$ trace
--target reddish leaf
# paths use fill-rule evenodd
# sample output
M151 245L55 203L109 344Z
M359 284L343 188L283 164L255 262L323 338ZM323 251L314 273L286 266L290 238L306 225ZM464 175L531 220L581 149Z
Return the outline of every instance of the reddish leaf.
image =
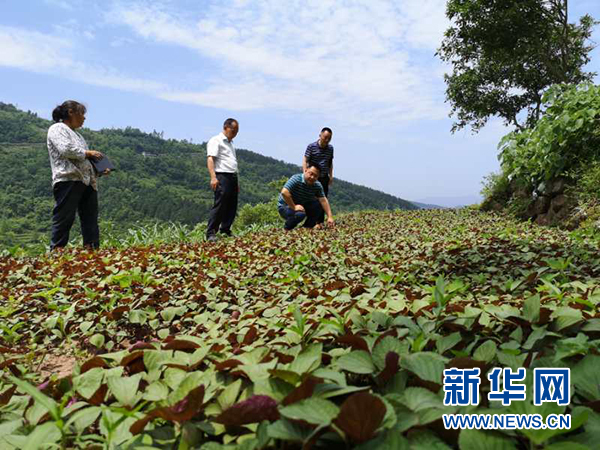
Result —
M379 342L384 338L388 336L393 337L397 337L398 335L398 333L396 329L391 329L381 334L377 337L377 338L373 347L376 347Z
M106 395L108 391L108 388L106 384L102 384L94 394L88 400L87 398L88 402L94 406L99 406L104 402Z
M257 423L265 420L274 421L279 419L279 413L277 409L277 402L269 396L263 395L255 395L247 399L232 406L221 413L215 420L218 423L228 426L239 426L251 423Z
M291 363L295 359L293 356L277 352L276 357L277 355L278 362L282 364L287 364Z
M600 400L595 400L597 401L592 401L584 403L582 404L585 406L592 409L593 410L597 413L600 413Z
M340 290L347 286L344 282L337 280L339 281L330 282L326 284L325 283L324 290L327 291Z
M164 345L162 349L169 350L175 350L188 351L192 352L201 346L196 343L191 341L185 340L172 340L172 341Z
M202 385L194 389L181 401L169 407L161 407L154 410L144 417L131 425L130 430L131 434L139 434L152 419L157 418L161 418L168 421L182 423L190 420L203 410L204 406L203 402L205 390L204 386Z
M310 397L313 395L314 390L317 385L323 383L324 379L311 376L309 376L304 379L302 383L285 397L282 403L285 406L289 405Z
M351 295L353 298L358 296L366 292L366 289L364 285L358 285L354 287L353 287L351 291Z
M5 369L3 368L8 368L16 362L18 361L17 359L13 358L14 359L9 359L0 363L0 370Z
M106 315L109 320L118 320L123 316L124 312L126 312L130 310L131 309L127 306L120 306L109 312Z
M342 405L340 412L334 423L355 443L362 443L371 439L382 422L386 412L386 407L382 400L371 394L364 392L352 394Z
M134 374L142 372L146 370L145 366L143 362L143 358L144 352L142 351L137 351L124 357L121 361L120 365L127 368L129 373L133 375Z
M90 359L84 363L81 367L81 374L82 374L94 368L108 368L108 365L104 359L100 357L97 356Z
M358 350L363 350L368 352L369 350L368 345L365 340L361 337L350 332L347 332L346 334L338 338L337 342L344 344L350 345L353 349Z
M13 386L6 390L4 393L0 394L0 406L4 406L4 405L8 404L17 388L15 384Z
M553 311L548 308L542 307L540 309L539 315L539 319L537 323L537 325L543 325L547 324L550 320L550 316L552 315Z
M319 290L315 288L314 288L308 292L307 296L309 299L313 299L318 297L319 295Z
M239 360L233 359L229 359L215 364L215 369L218 371L225 371L228 369L234 368L242 364Z
M385 361L385 367L383 371L379 374L377 378L383 383L385 383L395 375L397 374L400 368L399 363L399 355L395 352L390 351L386 354Z
M481 380L481 386L489 386L490 380L485 376L484 376L491 367L488 363L481 361L476 360L469 357L458 357L454 358L446 364L446 369L456 368L459 369L465 369L480 368Z
M130 353L136 350L145 350L143 349L155 350L156 348L151 344L146 342L140 341L132 345L129 349Z
M258 334L256 327L252 326L251 326L249 330L247 332L243 340L242 345L249 345L255 341Z

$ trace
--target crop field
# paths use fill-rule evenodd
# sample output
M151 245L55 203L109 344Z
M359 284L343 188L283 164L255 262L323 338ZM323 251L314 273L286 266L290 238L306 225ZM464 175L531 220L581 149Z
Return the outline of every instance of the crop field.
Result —
M597 244L556 229L545 228L467 209L456 211L360 212L340 217L335 230L267 230L209 243L104 249L94 253L78 250L32 258L0 258L0 449L70 448L147 449L455 449L597 449L600 441L600 252ZM570 405L546 402L534 407L532 395L506 406L486 398L491 386L484 375L494 367L527 368L526 389L530 395L534 368L569 367L571 378ZM572 414L571 429L489 431L444 429L441 415L450 413L507 414ZM444 406L443 370L452 367L481 369L480 404L467 406Z

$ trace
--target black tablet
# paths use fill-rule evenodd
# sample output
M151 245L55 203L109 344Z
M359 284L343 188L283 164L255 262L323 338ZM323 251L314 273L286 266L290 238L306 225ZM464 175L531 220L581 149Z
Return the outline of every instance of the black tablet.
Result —
M91 159L90 160L98 176L102 176L104 171L107 169L114 170L115 170L115 167L105 154L102 159L99 160Z

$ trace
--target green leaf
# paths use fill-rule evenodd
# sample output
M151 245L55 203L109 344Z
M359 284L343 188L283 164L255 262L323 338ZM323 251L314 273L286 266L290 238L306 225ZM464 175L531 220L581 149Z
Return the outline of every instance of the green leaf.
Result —
M44 445L52 444L58 442L61 438L61 432L57 425L53 422L47 422L34 428L31 434L29 434L22 450L39 450Z
M432 352L421 352L403 356L400 360L400 366L415 374L423 380L433 382L438 384L442 384L443 375L443 371L445 367L445 359L439 355Z
M268 426L268 433L269 437L286 441L304 442L312 434L312 430L300 426L285 419L281 419L273 423Z
M491 340L488 340L481 345L480 345L474 353L473 356L474 359L479 361L490 362L495 358L497 349L497 343Z
M464 429L460 431L459 440L459 446L460 450L478 450L482 449L491 450L514 450L517 448L515 442L508 437L499 433L472 429Z
M397 429L391 429L384 433L380 433L377 437L354 448L357 450L410 450L409 441L401 434L402 432Z
M82 432L94 423L101 413L102 409L99 407L92 406L92 407L85 408L74 413L69 419L66 424L66 428L68 428L73 425L77 431Z
M108 387L119 403L125 406L133 406L142 395L138 395L138 389L140 380L142 375L140 373L129 377L118 377L116 376L108 377L107 382Z
M389 352L393 352L399 355L406 353L405 347L402 344L398 339L390 336L386 336L377 344L373 350L372 359L374 363L378 370L383 370L386 364L385 361L386 356Z
M289 419L296 420L303 420L309 423L319 425L328 425L336 418L340 410L333 402L318 398L309 398L282 408L280 410L281 415Z
M165 384L160 381L155 381L146 387L143 394L143 399L150 401L162 401L168 398L169 390Z
M80 331L85 334L94 324L93 322L89 321L83 321L79 326Z
M100 348L105 345L103 344L105 343L105 339L104 335L98 333L89 338L89 342L93 345L98 348Z
M531 323L536 323L539 321L540 307L540 298L539 293L535 295L530 297L524 301L523 308L523 317Z
M401 402L412 411L417 412L432 408L444 408L442 400L435 394L427 389L416 387L412 387L406 389L401 396Z
M593 401L600 400L600 356L596 355L588 355L571 369L571 381L575 388L577 395L581 396L588 401Z
M308 347L298 355L290 365L290 370L300 375L311 372L317 369L321 365L322 344L313 344Z
M47 396L42 392L38 389L25 381L19 379L13 376L9 376L10 381L14 383L21 391L31 396L34 400L45 408L54 420L60 420L60 412L58 404L51 398Z
M340 369L345 370L349 372L361 374L372 374L377 370L373 362L370 354L362 350L357 350L347 354L343 355L336 361Z
M442 337L436 341L436 345L437 351L440 355L444 354L446 351L452 348L457 344L462 341L462 338L460 332L456 332L446 336Z
M147 321L147 315L145 311L139 310L135 309L137 310L131 310L129 313L129 320L131 323L138 324L145 324Z
M221 393L218 398L218 402L222 409L225 409L235 404L237 398L239 394L242 383L242 379L239 379L234 382L228 385Z
M96 391L100 388L103 379L104 373L102 368L94 368L78 376L73 379L73 384L76 392L80 394L83 398L88 399L93 396Z
M544 450L592 450L592 448L588 446L576 442L568 441L556 443L544 447Z
M560 307L555 310L552 315L556 320L555 321L556 331L560 331L583 320L582 311L569 307Z
M451 450L451 448L446 444L438 437L430 431L419 431L410 435L410 450Z

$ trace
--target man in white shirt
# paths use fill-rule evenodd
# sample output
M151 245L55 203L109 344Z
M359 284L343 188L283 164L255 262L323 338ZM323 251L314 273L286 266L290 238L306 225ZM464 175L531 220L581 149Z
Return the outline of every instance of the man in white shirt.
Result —
M239 127L238 121L229 117L224 123L222 132L210 139L207 144L207 165L210 176L210 182L211 188L214 192L214 204L210 211L206 236L208 241L215 241L217 232L219 231L229 236L231 235L231 227L236 216L239 188L237 174L238 170L236 152L232 142L238 133Z

